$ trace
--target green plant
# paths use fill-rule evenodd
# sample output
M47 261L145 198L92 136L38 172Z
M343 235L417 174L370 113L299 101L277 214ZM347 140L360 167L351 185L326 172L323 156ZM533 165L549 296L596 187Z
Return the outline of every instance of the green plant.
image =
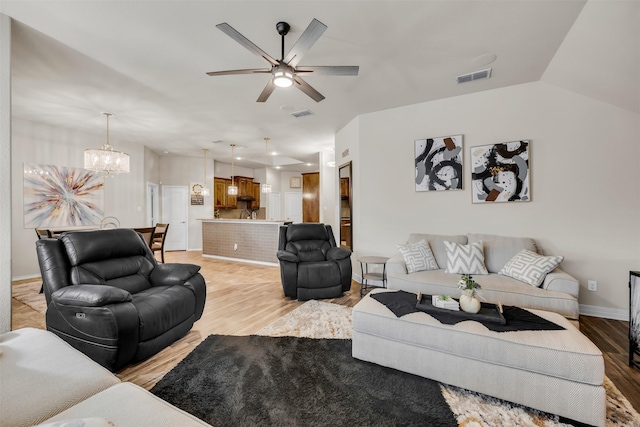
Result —
M482 288L473 278L470 274L463 274L460 279L458 283L458 288L462 290L466 294L471 296L478 290Z

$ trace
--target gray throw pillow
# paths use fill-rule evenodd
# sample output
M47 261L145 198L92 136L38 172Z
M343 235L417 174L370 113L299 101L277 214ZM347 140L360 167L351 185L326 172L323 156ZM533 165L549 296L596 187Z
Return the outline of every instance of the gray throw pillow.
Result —
M543 282L547 274L555 269L563 260L563 256L544 256L525 249L521 251L517 254L500 270L498 274L504 275L534 286L539 287Z
M447 264L446 273L469 274L477 274L486 275L488 272L484 263L483 242L479 241L466 245L445 241L444 243L447 253Z
M404 245L397 245L398 250L403 256L407 269L408 273L412 273L420 271L431 270L435 270L439 269L432 252L428 244L424 239L416 243Z

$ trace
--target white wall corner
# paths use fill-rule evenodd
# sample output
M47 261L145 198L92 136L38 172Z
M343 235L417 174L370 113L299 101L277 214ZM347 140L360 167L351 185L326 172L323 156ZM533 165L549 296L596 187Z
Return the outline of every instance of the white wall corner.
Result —
M11 242L11 145L11 68L10 64L11 58L11 18L6 15L0 13L0 232L5 242ZM3 244L0 247L0 333L11 331L11 245Z

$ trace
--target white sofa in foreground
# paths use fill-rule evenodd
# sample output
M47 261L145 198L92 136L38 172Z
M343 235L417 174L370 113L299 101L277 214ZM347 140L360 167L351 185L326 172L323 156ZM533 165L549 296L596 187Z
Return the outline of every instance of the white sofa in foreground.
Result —
M145 390L131 383L122 382L113 374L50 332L31 328L25 328L0 335L0 426L18 427L39 425L53 426L62 421L79 420L70 425L93 427L114 426L118 427L171 426L208 426L204 422L162 400Z
M558 268L545 275L541 286L533 286L498 272L517 254L524 250L540 253L534 240L529 238L506 237L488 234L447 235L420 234L414 233L409 235L408 244L414 244L424 240L429 244L437 265L438 269L408 273L404 257L400 252L388 260L386 265L387 277L387 287L391 289L433 295L447 295L457 298L462 294L458 286L461 274L446 273L447 253L444 241L466 245L481 241L484 251L484 261L488 274L484 275L473 274L474 279L481 285L480 297L489 302L555 312L571 319L578 319L579 315L578 299L580 284L575 278Z

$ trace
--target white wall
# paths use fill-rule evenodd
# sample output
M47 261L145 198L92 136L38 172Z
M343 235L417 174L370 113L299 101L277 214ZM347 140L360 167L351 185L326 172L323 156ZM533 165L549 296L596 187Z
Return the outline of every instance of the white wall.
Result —
M565 256L562 268L581 281L581 310L594 310L605 316L622 317L628 308L628 271L640 269L640 189L637 170L640 157L640 117L632 112L541 82L537 82L362 115L339 132L336 141L336 153L349 147L354 167L354 257L362 254L391 255L396 252L396 244L404 242L410 232L444 234L487 233L534 238L545 253ZM527 203L471 204L470 147L522 139L530 139L532 201ZM464 134L464 186L462 191L434 192L414 192L414 139L456 134ZM598 292L587 292L586 280L598 280Z
M35 249L36 235L33 228L25 228L23 213L23 163L45 164L70 167L83 167L83 157L85 148L100 147L104 142L104 134L91 134L13 118L12 122L11 185L12 233L11 244L13 280L30 277L40 276ZM122 227L135 227L144 226L145 214L144 151L144 146L140 144L122 142L112 138L111 142L116 150L127 152L130 156L130 173L105 178L104 203L104 215L117 217Z
M160 193L162 193L162 185L183 186L189 188L190 182L202 182L204 178L204 158L190 157L167 155L169 156L160 156ZM204 196L204 205L188 205L188 250L202 250L202 223L197 218L213 218L213 186L214 168L208 162L207 171L206 184L209 188L210 192L210 196Z
M11 19L4 14L0 14L0 234L5 240L0 246L0 333L8 332L11 328L11 246L5 243L11 240L12 233L11 224L11 112L11 23Z

